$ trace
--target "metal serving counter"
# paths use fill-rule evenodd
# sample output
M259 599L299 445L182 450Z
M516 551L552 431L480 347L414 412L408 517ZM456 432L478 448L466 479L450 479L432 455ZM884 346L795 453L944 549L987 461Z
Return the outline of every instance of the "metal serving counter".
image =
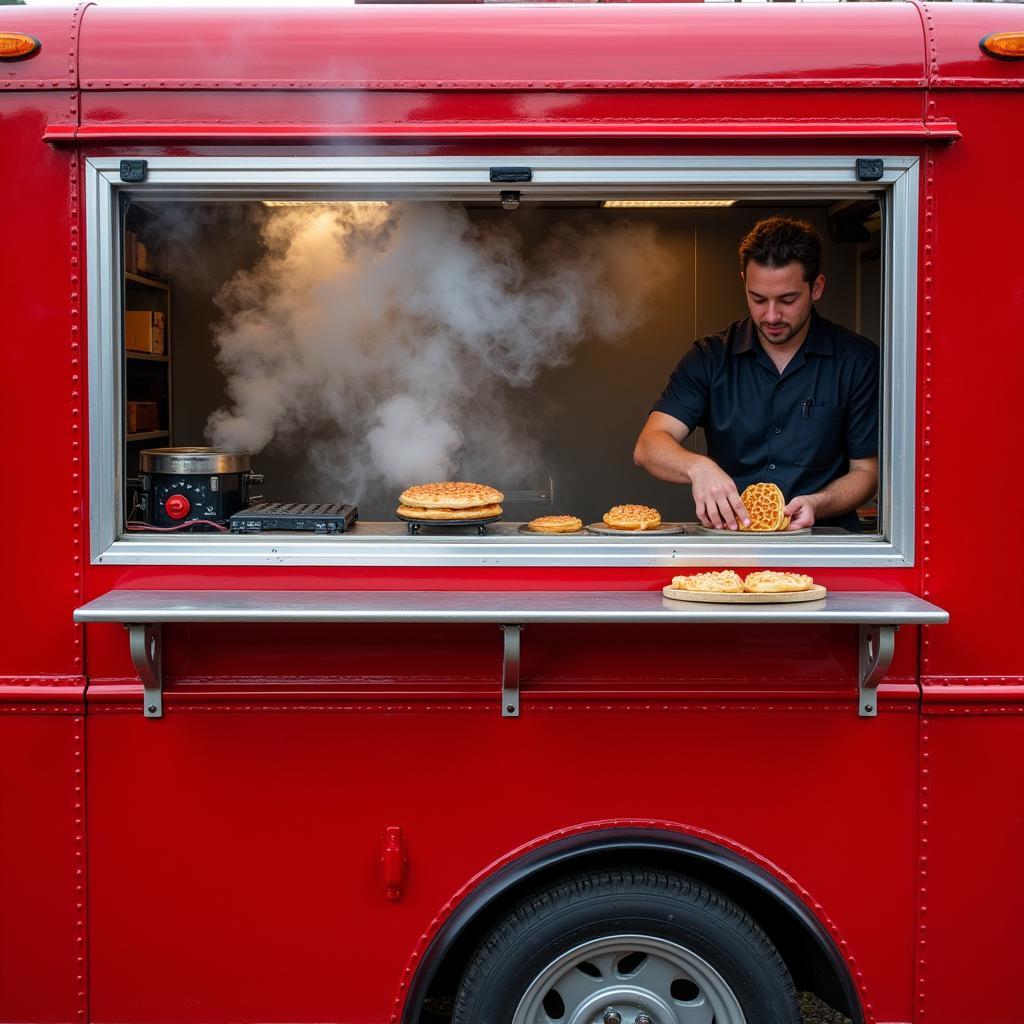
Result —
M397 521L359 521L343 533L328 535L273 531L262 534L165 534L129 533L105 549L94 549L93 562L105 565L291 565L306 568L332 566L431 566L657 567L678 572L681 565L690 568L754 567L758 568L904 566L913 564L912 544L897 550L891 541L880 535L850 533L834 527L813 527L810 534L700 533L696 523L684 523L680 534L639 533L550 535L520 533L521 521L504 520L488 524L481 536L475 526L424 527L411 536L406 523Z
M163 623L250 623L254 622L313 623L375 622L434 623L495 623L503 629L502 716L515 718L519 713L520 632L524 624L535 623L785 624L790 625L831 623L859 625L859 714L871 718L878 712L874 693L892 658L895 632L901 625L945 624L948 612L911 594L899 592L833 592L821 601L796 604L738 605L689 603L665 599L659 591L533 592L399 591L152 591L113 590L74 611L76 623L122 623L129 629L132 658L145 688L144 712L147 717L161 717L163 680L162 631Z

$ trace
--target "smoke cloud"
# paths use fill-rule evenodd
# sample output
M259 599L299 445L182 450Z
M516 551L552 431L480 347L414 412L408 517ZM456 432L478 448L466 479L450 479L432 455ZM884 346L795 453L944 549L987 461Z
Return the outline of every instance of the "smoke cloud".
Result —
M528 388L545 369L565 365L583 341L617 342L641 323L648 300L673 277L674 259L659 243L653 225L621 223L598 228L593 219L559 220L531 245L516 227L521 215L473 219L459 204L407 203L382 206L354 203L269 209L260 235L265 254L252 269L239 272L220 290L215 300L224 314L214 333L218 364L226 377L230 404L211 415L205 432L212 445L258 453L268 447L302 452L340 500L371 501L384 515L393 510L396 492L413 483L456 478L478 479L502 487L536 484L543 467L541 446L529 424L511 413L510 390Z

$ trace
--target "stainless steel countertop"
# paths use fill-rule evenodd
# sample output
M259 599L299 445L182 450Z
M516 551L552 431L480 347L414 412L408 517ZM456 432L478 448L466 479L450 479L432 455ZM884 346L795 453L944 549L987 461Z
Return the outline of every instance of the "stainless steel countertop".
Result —
M608 536L625 541L638 540L665 539L665 535L625 531L609 535L583 533L570 535L520 534L519 529L524 522L504 520L487 524L487 536L494 538L515 538L519 541L607 541ZM345 533L332 536L332 540L381 538L408 536L407 523L400 521L357 521ZM471 525L448 527L441 525L423 526L415 536L420 540L444 541L456 538L477 538L476 526ZM725 531L720 539L713 534L699 534L697 523L681 523L684 532L673 537L691 537L698 541L739 539L733 531ZM812 535L821 536L858 537L845 530L834 527L813 527ZM765 538L798 541L807 537L806 533L784 538L774 535L742 533L742 537L749 541L761 540ZM245 536L269 538L290 539L295 534L268 532L264 534Z
M114 590L75 610L75 622L159 623L176 622L393 622L572 623L775 623L944 624L949 617L946 611L911 594L899 592L834 592L821 601L778 605L699 604L668 600L658 591L481 592L451 591L188 591Z

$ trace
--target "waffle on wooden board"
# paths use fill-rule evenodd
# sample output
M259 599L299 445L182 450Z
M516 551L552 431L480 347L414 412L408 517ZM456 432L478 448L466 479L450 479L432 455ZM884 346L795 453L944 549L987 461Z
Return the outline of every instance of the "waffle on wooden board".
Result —
M671 585L663 588L664 596L677 600L724 601L738 603L759 603L819 600L827 595L826 588L814 583L812 576L797 573L766 570L750 572L744 580L733 570L680 575L673 578Z

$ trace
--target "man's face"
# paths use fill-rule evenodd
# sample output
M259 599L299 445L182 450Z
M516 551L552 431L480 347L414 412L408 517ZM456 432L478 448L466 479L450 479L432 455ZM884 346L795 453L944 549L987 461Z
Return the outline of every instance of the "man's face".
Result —
M820 275L811 283L804 280L802 263L794 261L782 267L766 267L752 260L747 264L744 279L749 312L761 338L770 345L782 345L798 337L802 341L805 334L813 302L819 299L824 289L824 276Z

